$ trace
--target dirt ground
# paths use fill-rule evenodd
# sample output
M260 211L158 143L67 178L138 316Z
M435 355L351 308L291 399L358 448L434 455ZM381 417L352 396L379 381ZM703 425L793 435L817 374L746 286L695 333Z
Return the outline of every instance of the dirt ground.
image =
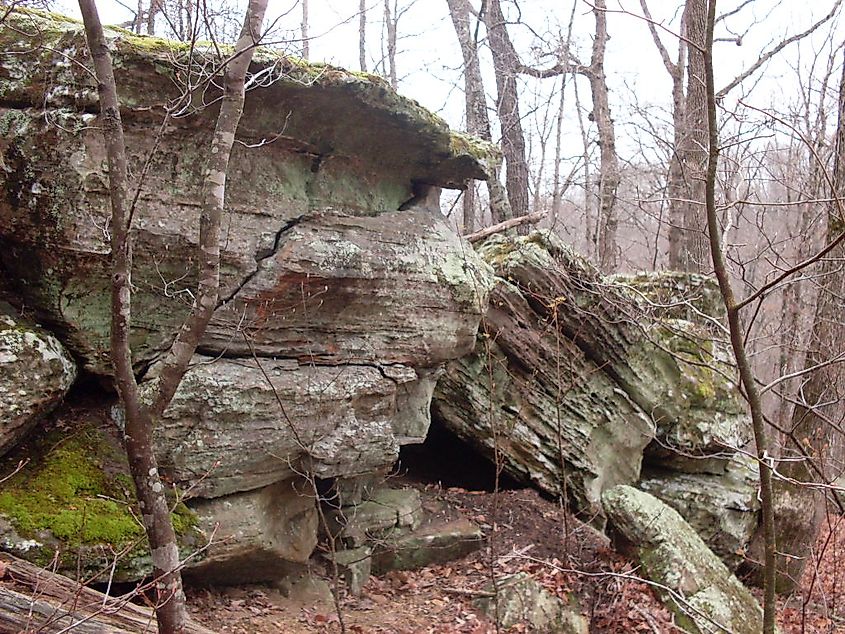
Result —
M340 612L348 632L381 634L456 633L484 634L497 631L493 623L473 607L472 600L482 594L494 571L498 578L521 571L529 572L549 590L560 595L575 592L591 624L591 632L677 632L670 615L644 583L602 573L611 572L617 575L634 572L630 562L611 551L603 535L576 520L530 489L503 491L496 496L487 492L472 492L456 488L444 489L430 485L422 488L424 506L446 508L446 513L459 512L483 527L489 546L458 561L411 572L392 572L380 578L372 577L359 598L342 596ZM287 633L340 632L338 612L330 605L317 605L284 597L279 590L261 585L220 590L189 590L190 609L196 620L223 633ZM508 632L525 632L529 630L515 626Z
M493 623L473 607L472 601L491 580L491 570L500 577L522 571L529 572L549 590L559 595L575 593L594 634L627 632L661 634L682 632L647 584L625 576L636 576L635 564L611 550L605 538L530 489L503 491L497 495L429 485L421 489L427 505L446 505L450 512L460 512L483 527L490 546L458 561L411 572L392 572L380 578L372 577L359 598L344 596L341 600L342 619L348 632L381 634L452 633L486 634L498 631ZM319 606L286 598L275 588L254 586L211 591L194 590L189 592L191 611L195 619L223 633L263 634L276 633L331 633L341 631L337 611L328 605ZM809 568L800 592L779 602L779 624L783 634L830 634L845 631L845 555L845 518L833 515L819 539L817 565ZM517 625L504 633L529 632ZM492 517L499 518L494 529Z
M339 587L339 611L326 594L286 596L280 588L262 585L210 589L186 587L192 619L221 634L297 634L341 632L341 618L346 632L382 634L486 634L498 631L493 622L473 607L473 600L481 596L494 575L498 579L519 572L527 572L557 596L575 595L593 634L624 632L666 634L683 631L674 626L673 617L645 582L636 579L636 564L612 550L604 535L577 520L530 489L502 491L498 494L425 484L413 483L421 492L424 506L433 517L464 516L482 527L487 540L485 547L460 560L411 572L392 572L380 577L371 577L359 597L349 596ZM799 592L779 601L779 623L783 634L830 634L845 631L845 539L845 518L832 513L818 541L815 565L809 566ZM497 632L517 633L530 631L521 625Z

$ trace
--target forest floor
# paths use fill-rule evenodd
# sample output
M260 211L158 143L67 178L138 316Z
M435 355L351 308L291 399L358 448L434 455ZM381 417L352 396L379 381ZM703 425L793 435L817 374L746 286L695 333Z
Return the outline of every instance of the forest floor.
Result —
M593 633L636 632L666 634L681 631L648 585L636 578L636 564L610 549L606 538L529 489L502 491L496 496L489 492L419 485L425 500L461 513L484 528L488 546L458 561L410 572L392 572L380 577L371 577L360 597L342 596L340 612L347 632L384 634L455 633L485 634L497 631L493 622L473 607L473 599L481 595L494 572L498 579L519 572L527 572L552 592L563 597L571 593L576 596ZM267 634L272 633L303 634L341 632L337 610L330 604L286 597L278 589L266 586L240 586L220 590L189 589L190 611L197 621L221 633ZM845 522L841 516L833 516L820 538L819 564L808 571L799 593L780 601L779 618L782 634L845 632L845 565ZM515 626L505 632L528 632L524 627ZM497 518L495 531L491 525L493 517Z

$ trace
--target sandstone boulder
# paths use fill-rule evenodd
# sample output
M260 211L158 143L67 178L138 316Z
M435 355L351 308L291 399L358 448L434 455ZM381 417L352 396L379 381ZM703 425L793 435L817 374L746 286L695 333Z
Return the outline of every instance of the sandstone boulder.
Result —
M201 497L213 497L262 487L307 471L321 478L366 474L394 464L401 444L424 440L430 414L418 404L428 404L433 384L427 377L420 378L413 369L401 366L376 367L350 364L334 367L301 364L295 360L209 358L197 355L156 430L157 451L163 471L174 481Z
M520 625L529 627L530 631L551 634L589 634L589 624L587 618L581 613L577 600L574 596L570 596L568 601L562 600L551 593L525 572L497 581L495 594L491 585L486 588L493 596L479 599L474 602L490 619L497 620L500 627L509 628Z
M695 531L676 511L653 496L629 486L622 485L606 491L603 496L604 508L617 546L635 556L642 565L642 575L664 587L657 590L666 604L676 615L678 624L692 632L711 633L729 631L738 634L758 634L762 629L762 612L756 600L708 547Z
M673 278L640 291L618 278L606 278L549 232L536 232L524 237L493 236L476 249L496 273L496 283L473 354L448 364L435 392L433 413L449 430L492 455L496 443L508 473L558 496L564 492L578 510L591 515L600 511L599 497L605 488L637 481L644 447L655 464L695 471L723 472L727 461L750 437L750 421L739 395L728 349L704 325L649 312L649 304L680 302L678 293L663 297L678 281ZM695 315L706 310L715 312L712 283L700 275L691 280L682 277L703 300L682 305Z
M754 459L739 453L729 461L724 474L688 473L650 468L643 471L643 476L637 487L653 495L677 511L731 570L736 570L743 560L745 550L753 536L758 524L760 505L758 498L759 478Z
M423 441L429 425L429 402L442 363L471 351L492 279L488 267L448 226L439 209L440 187L463 188L471 178L484 178L499 158L490 145L452 133L442 120L397 93L382 78L304 62L261 49L249 69L265 79L248 93L228 176L222 241L220 303L191 367L156 432L157 453L166 477L195 496L191 501L206 528L219 521L234 540L209 553L208 571L264 550L278 561L299 561L311 542L311 516L278 488L301 471L348 482L392 467L401 444ZM97 93L81 23L37 12L15 11L6 16L0 39L0 252L0 296L16 306L25 306L59 338L88 372L109 381L109 193L104 141L95 123ZM189 310L195 285L200 193L216 112L195 102L190 114L163 122L189 51L184 45L106 28L113 56L131 173L137 176L148 159L147 179L140 183L132 230L133 270L132 353L138 375L148 384L157 380L158 362ZM296 556L279 551L280 536L294 520L271 516L280 506L302 510L302 540ZM13 499L0 498L14 529L35 534L47 521ZM272 535L263 541L243 523L249 518ZM213 82L202 98L212 104L218 95ZM84 567L101 563L86 551ZM194 52L201 58L215 55L199 46ZM81 447L80 461L97 460ZM139 526L120 523L120 535Z
M470 350L489 282L483 265L447 226L437 204L438 187L462 187L469 178L483 178L496 154L487 146L452 133L442 120L392 91L383 79L259 52L250 70L267 74L262 86L248 92L228 179L221 275L221 305L200 349L210 354L280 356L324 364L369 363L432 366ZM90 124L97 104L95 81L84 69L88 61L81 23L14 12L0 36L0 48L21 53L3 56L0 78L0 126L2 130L0 183L8 193L0 202L0 264L9 301L29 306L94 373L108 375L109 284L107 219L110 211L102 133ZM180 44L107 30L114 56L131 171L137 173L158 140L146 181L142 183L132 237L134 246L133 357L140 371L155 360L174 336L189 307L194 286L200 187L215 114L209 109L172 120L156 140L166 103L177 94L173 59L184 51Z
M621 286L643 301L646 311L656 317L664 319L678 319L695 323L719 331L719 325L726 323L726 311L718 284L714 277L697 273L678 271L659 271L612 275L610 281Z
M634 482L638 477L643 450L652 437L651 424L626 395L571 342L551 328L536 314L515 285L498 279L475 351L459 360L449 363L438 383L432 405L432 415L454 433L492 459L497 444L507 474L553 494L566 492L576 507L587 515L597 513L602 489L616 484Z
M206 584L220 583L231 584L277 580L307 563L317 543L318 513L313 492L307 482L293 480L276 483L257 490L206 500L201 499L189 502L190 509L197 515L198 527L214 539L200 562L188 564L185 574Z
M76 378L76 364L64 347L52 334L22 318L16 311L6 304L0 303L0 456L4 454L26 435L40 420L61 402Z

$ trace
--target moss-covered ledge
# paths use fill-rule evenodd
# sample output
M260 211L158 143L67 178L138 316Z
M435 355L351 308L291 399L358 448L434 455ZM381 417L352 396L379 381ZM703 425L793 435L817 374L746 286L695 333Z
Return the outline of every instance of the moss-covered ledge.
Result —
M450 188L463 188L469 179L485 179L499 159L498 149L490 143L452 132L446 122L413 100L396 93L385 79L372 74L349 71L326 64L307 62L264 47L257 52L250 71L263 74L261 87L248 92L239 134L246 142L268 140L295 145L303 152L320 157L352 157L381 166L404 163L411 178L417 182ZM15 54L0 54L0 105L96 112L96 83L86 68L89 61L81 22L53 13L17 9L8 16L0 33L0 50ZM158 116L178 95L178 76L191 53L199 63L216 55L214 48L200 43L194 47L156 37L140 36L118 27L108 27L105 32L112 47L119 94L126 122ZM194 98L194 105L213 102L216 96L212 90Z
M105 407L73 410L32 433L30 439L0 461L0 477L14 473L0 488L0 548L44 567L56 559L59 571L75 577L80 561L86 577L109 570L113 560L117 561L113 578L118 581L136 581L151 572L151 564L125 456L115 428L109 421ZM184 555L197 550L205 541L197 526L196 516L182 503L176 505L172 517ZM23 462L25 466L15 473L15 468Z

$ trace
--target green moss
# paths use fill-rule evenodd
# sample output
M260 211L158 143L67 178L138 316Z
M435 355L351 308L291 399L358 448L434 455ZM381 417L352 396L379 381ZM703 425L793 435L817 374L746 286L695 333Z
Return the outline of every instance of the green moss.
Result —
M92 426L87 426L69 436L56 432L48 433L25 450L32 460L25 468L4 484L0 497L0 513L7 516L21 537L43 539L45 532L69 547L96 544L109 544L118 548L142 539L145 531L136 518L140 516L134 506L134 487L126 469L125 459L116 440ZM196 526L196 516L183 504L179 504L172 516L177 534L185 534ZM13 455L3 466L3 473L11 471L10 466L18 457Z
M107 543L117 545L132 541L143 535L143 530L130 511L129 491L107 475L104 466L113 456L113 448L101 445L102 439L90 429L62 441L52 433L40 443L32 463L4 485L4 490L0 495L0 512L8 516L22 537L35 537L42 531L48 531L58 539L69 544Z
M175 531L177 535L183 535L187 534L198 526L198 521L195 513L188 508L184 503L180 502L176 506L171 516L171 520Z
M491 169L500 164L502 157L500 148L497 145L469 135L457 132L452 132L450 139L450 147L452 154L456 156L467 155L473 157L489 169Z

